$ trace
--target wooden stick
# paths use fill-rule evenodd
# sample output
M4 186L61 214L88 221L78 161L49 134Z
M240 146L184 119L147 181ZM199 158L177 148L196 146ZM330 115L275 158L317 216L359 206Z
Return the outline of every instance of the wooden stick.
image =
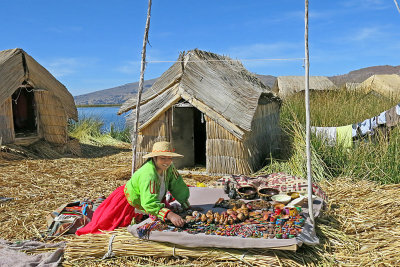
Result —
M144 36L143 41L142 55L141 64L141 71L140 76L138 93L136 109L136 119L134 131L134 134L132 142L132 148L133 152L132 157L132 174L133 174L136 168L136 160L137 140L139 128L139 119L140 109L141 95L143 90L144 74L146 64L145 60L146 56L146 47L148 40L148 34L150 25L150 21L151 11L152 0L149 0L148 7L147 17Z

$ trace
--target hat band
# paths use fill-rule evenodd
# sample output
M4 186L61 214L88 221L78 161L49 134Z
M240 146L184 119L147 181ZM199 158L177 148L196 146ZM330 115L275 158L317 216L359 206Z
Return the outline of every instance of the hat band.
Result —
M175 149L171 150L154 150L151 152L175 152Z

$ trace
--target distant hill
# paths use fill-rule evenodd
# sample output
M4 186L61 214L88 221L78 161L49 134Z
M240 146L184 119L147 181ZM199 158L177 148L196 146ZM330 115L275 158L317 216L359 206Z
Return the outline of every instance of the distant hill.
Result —
M92 105L115 104L121 104L130 98L136 95L139 85L139 81L134 83L130 83L123 85L86 94L75 96L74 98L76 105ZM150 88L157 79L153 79L144 81L144 90Z
M138 82L130 83L112 88L102 90L74 97L76 105L92 105L115 104L121 104L130 98L136 95L138 87ZM384 66L374 66L352 71L346 74L328 77L335 85L340 86L348 82L357 83L363 82L366 79L375 74L396 74L400 75L400 65L398 66L382 65ZM272 87L276 79L276 76L266 75L262 75L256 74L257 77L265 84ZM157 79L153 79L144 81L144 90L150 88Z
M368 78L373 75L380 74L396 74L400 75L400 65L398 66L383 65L381 66L374 66L360 69L352 71L347 74L328 77L335 85L339 86L343 85L348 82L353 83L360 83L364 81Z

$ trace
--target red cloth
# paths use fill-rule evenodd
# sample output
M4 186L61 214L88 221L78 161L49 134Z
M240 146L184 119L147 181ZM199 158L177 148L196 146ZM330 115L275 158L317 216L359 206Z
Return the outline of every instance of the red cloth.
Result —
M95 234L102 233L98 230L100 229L104 231L111 231L119 227L125 227L129 225L135 215L135 208L128 203L124 193L124 189L125 185L118 187L115 191L111 193L109 197L103 201L95 211L93 215L92 220L85 226L81 228L76 231L76 235L80 235L92 233ZM136 215L142 215L141 213Z

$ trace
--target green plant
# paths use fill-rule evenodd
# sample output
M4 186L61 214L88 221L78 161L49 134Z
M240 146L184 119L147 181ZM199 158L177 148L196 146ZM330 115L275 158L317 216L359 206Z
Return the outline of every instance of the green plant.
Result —
M131 143L132 139L131 138L131 129L128 127L123 128L125 129L120 130L114 126L113 122L110 126L110 130L109 135L113 138L120 141L128 143Z
M367 136L355 141L354 146L346 149L339 145L329 146L322 140L313 135L311 135L313 180L319 180L328 177L334 177L345 176L354 178L371 180L381 183L400 183L400 177L400 129L397 127L388 132L377 131L373 136ZM315 126L342 126L357 123L377 115L395 105L397 100L383 98L376 95L341 90L331 92L311 92L310 96L311 124ZM271 159L268 165L259 172L271 172L282 171L306 177L305 139L305 132L304 128L305 120L304 94L299 94L284 101L281 110L281 126L287 137L281 146L291 148L286 150L286 154L282 155L280 159Z
M93 117L84 117L79 120L80 121L70 123L69 126L68 131L70 136L76 138L80 140L89 140L94 138L98 138L102 135L101 130L102 125L103 127L103 122L100 118L91 116Z

